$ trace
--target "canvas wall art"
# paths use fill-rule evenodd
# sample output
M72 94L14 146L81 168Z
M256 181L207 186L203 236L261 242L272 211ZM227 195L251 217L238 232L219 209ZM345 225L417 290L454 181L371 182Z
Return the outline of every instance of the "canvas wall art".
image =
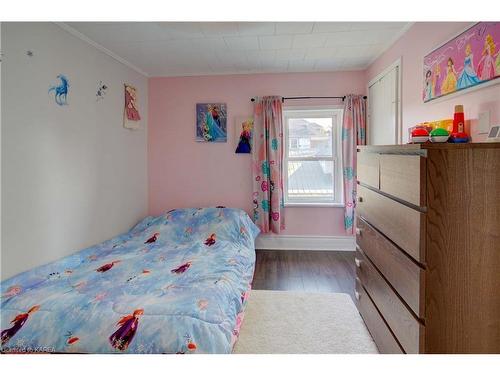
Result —
M479 22L433 51L424 57L424 70L423 101L427 102L446 95L480 85L500 78L500 22Z
M196 141L203 142L227 142L227 118L226 103L198 103L196 106Z
M237 117L235 121L235 131L237 147L235 153L243 154L247 154L251 153L252 144L253 124L253 117L249 116L250 117Z
M140 123L141 117L139 113L138 100L137 89L129 84L124 84L125 107L124 108L124 127L130 129L137 129L140 127Z

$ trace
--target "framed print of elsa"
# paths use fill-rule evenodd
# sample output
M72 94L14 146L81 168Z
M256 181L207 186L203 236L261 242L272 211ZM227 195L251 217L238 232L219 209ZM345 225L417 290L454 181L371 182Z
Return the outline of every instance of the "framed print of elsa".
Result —
M500 83L500 41L500 22L480 22L473 25L449 41L435 49L424 57L423 82L423 101L427 102L446 95L472 88L485 87L495 83Z
M196 141L201 142L227 142L227 118L226 103L198 103L196 106Z

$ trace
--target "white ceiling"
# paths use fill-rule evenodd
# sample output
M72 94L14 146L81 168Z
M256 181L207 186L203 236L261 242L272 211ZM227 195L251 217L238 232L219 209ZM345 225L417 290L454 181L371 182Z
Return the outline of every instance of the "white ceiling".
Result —
M150 76L173 76L284 72L310 72L364 69L406 31L410 24L403 22L109 22L79 22L66 24L127 62L139 70Z

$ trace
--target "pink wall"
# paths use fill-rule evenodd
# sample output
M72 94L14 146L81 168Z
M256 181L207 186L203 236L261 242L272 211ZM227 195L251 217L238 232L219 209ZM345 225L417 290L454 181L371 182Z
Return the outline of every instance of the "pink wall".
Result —
M500 85L495 85L451 97L444 97L428 103L422 103L422 74L423 57L434 48L453 37L472 23L450 23L440 22L438 23L416 23L387 51L370 66L365 73L366 83L373 78L401 56L402 62L402 111L404 142L407 141L407 129L419 122L437 120L445 118L453 118L454 104L464 104L466 119L470 119L470 129L474 141L481 141L485 135L477 135L477 118L479 113L489 109L491 122L496 124L500 123ZM474 61L480 61L478 56Z
M149 120L148 127L149 149L148 153L149 189L149 210L151 214L158 214L174 207L194 207L222 205L242 208L251 213L251 192L250 155L238 155L234 153L236 145L234 117L252 114L251 97L267 95L300 96L340 96L350 93L364 93L366 89L364 72L334 72L323 73L264 74L188 77L153 78L149 79ZM304 235L343 235L343 208L307 208L287 207L286 211L287 229L283 234ZM228 143L195 143L195 106L196 102L227 102L228 120ZM337 101L289 101L285 105L318 105L327 103L341 104Z

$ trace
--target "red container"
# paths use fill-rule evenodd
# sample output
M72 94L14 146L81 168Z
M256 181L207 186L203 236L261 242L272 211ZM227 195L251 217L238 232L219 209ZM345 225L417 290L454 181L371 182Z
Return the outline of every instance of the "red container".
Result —
M468 137L465 131L465 122L463 109L463 105L456 105L455 110L453 124L453 130L450 136L449 141L453 143L463 143L468 142Z

